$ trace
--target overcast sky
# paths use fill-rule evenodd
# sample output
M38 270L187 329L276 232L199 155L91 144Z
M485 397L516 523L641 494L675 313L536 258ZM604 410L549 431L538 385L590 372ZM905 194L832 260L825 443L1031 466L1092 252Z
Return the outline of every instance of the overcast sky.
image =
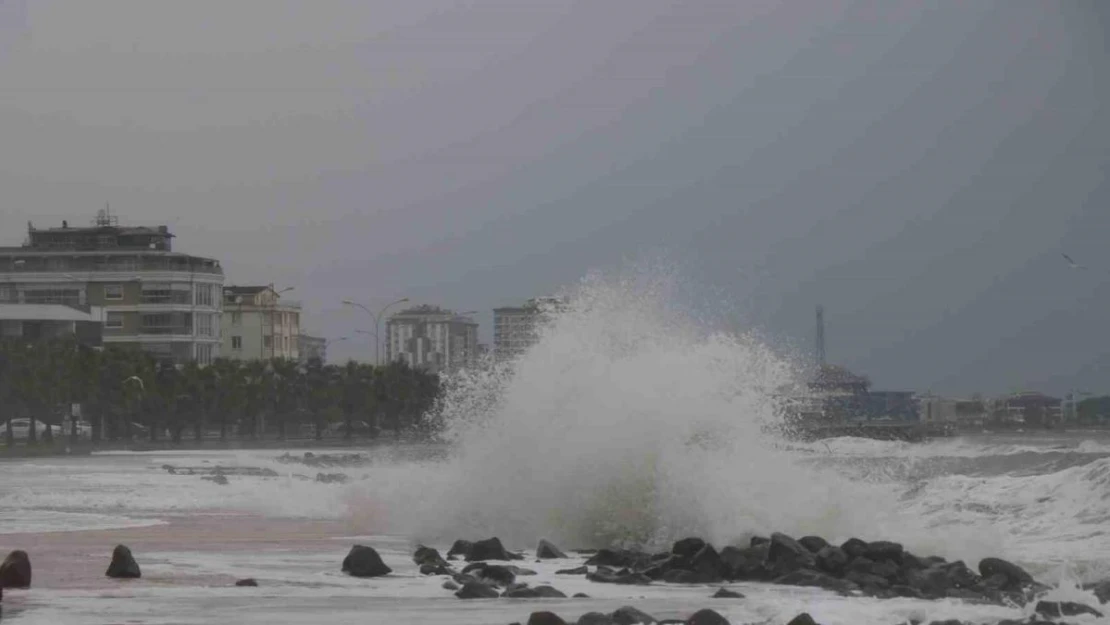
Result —
M399 296L465 310L510 305L644 253L665 254L693 282L727 295L734 317L788 346L811 349L814 304L826 307L829 359L871 376L877 386L957 393L1028 388L1110 390L1110 118L1109 7L1097 0L972 2L846 1L472 0L0 0L0 244L20 244L28 219L40 226L87 222L107 201L125 222L172 225L178 250L222 259L229 283L292 286L307 308L305 330L327 336L348 335L367 320L338 303L346 297L377 306ZM369 339L331 347L336 358L370 355ZM1063 251L1091 269L1068 270Z

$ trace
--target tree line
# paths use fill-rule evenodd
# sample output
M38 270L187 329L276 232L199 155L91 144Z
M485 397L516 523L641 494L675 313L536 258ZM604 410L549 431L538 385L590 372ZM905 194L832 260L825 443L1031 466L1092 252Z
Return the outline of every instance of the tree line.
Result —
M12 418L29 418L28 442L60 435L78 438L78 419L69 419L71 405L80 404L80 419L91 425L93 441L130 440L140 436L156 442L164 437L175 443L191 438L200 441L217 428L221 441L231 436L283 439L311 428L311 436L321 439L330 424L338 427L346 439L356 435L376 436L379 430L405 431L426 429L439 392L438 376L396 362L377 367L352 361L343 366L326 364L317 359L302 363L289 360L255 361L217 360L205 367L192 362L179 367L136 348L110 346L95 350L71 340L38 341L0 340L0 425L9 445L13 444ZM38 434L35 422L51 425ZM70 430L60 431L66 420Z

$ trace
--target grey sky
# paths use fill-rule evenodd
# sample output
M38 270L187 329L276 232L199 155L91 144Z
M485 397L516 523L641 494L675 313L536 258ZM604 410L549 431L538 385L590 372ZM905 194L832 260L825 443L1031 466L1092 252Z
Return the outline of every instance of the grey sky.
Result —
M379 305L398 295L462 309L485 310L553 290L591 269L662 249L690 279L727 294L738 320L808 350L815 302L826 305L829 358L872 376L877 385L954 392L1082 388L1110 391L1110 215L1109 8L1095 0L1065 2L629 1L456 2L421 0L190 0L0 0L0 233L5 244L19 243L28 219L41 225L90 219L106 200L126 221L172 224L181 250L223 259L229 282L293 285L310 312L306 329L329 336L349 334L366 320L338 304L346 296ZM333 345L338 358L369 355L369 342ZM1061 251L1092 267L1084 273L1067 269Z

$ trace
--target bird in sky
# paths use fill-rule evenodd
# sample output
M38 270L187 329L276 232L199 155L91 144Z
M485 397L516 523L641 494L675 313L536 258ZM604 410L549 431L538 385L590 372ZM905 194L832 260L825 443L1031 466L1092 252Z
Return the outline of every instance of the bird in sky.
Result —
M1066 254L1062 254L1063 258L1067 261L1071 269L1087 269L1087 267L1083 265L1080 265L1073 260L1070 256Z

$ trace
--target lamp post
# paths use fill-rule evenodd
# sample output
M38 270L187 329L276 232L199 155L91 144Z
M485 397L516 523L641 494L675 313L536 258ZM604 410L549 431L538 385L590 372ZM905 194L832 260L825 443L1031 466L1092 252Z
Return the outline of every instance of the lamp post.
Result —
M405 297L392 302L384 306L376 313L372 312L369 308L359 303L349 300L342 300L343 304L361 309L373 318L375 322L375 329L373 335L375 339L375 350L374 365L380 366L380 321L386 310L395 305L408 302L409 298Z

